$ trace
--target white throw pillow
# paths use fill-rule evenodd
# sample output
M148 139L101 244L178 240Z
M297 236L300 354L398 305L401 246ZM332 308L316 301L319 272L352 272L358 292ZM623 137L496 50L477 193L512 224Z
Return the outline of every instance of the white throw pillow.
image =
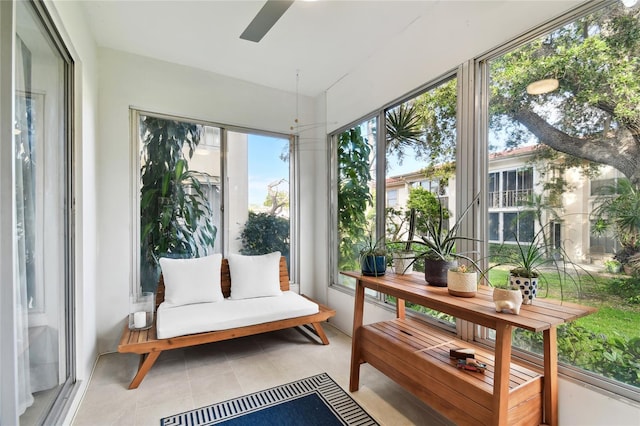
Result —
M189 259L182 259L160 258L160 262L165 286L165 303L169 306L178 306L197 303L217 302L224 299L221 288L221 271L222 254L214 254L205 257Z
M229 254L227 257L229 264L231 279L231 299L244 299L271 296L279 296L283 294L280 288L280 264L281 252L274 252L266 255L248 256L236 254Z

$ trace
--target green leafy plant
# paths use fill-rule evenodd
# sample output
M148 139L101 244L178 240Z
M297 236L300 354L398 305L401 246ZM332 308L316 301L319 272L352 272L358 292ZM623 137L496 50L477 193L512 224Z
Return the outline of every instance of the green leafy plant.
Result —
M619 273L621 268L621 263L618 261L614 259L609 259L604 261L604 265L607 272L612 273Z
M420 240L413 241L412 243L425 246L428 250L418 256L434 260L438 260L449 261L457 259L463 259L471 263L476 266L475 261L467 254L456 251L456 243L461 240L474 241L478 241L477 239L459 235L459 230L463 219L477 200L480 195L476 195L472 201L457 218L454 224L450 227L447 226L449 214L447 209L438 203L438 214L425 222L424 227L424 234L419 236Z
M500 266L509 266L511 275L530 278L537 278L548 287L547 274L553 274L557 279L560 285L561 298L564 298L564 285L569 282L575 287L579 297L582 292L582 281L584 277L594 278L588 271L578 264L571 261L569 256L563 247L554 247L544 242L548 240L544 236L551 224L551 222L538 230L528 242L523 242L514 234L515 245L508 245L504 243L500 248L507 246L511 248L502 252L501 248L494 257L498 261L488 269Z
M372 197L368 184L371 177L369 159L371 149L366 139L362 136L360 127L357 126L340 134L338 146L338 220L339 252L339 270L357 269L358 255L357 250L358 242L365 238L367 226L366 212L368 207L372 205Z
M290 227L287 219L266 213L260 213L250 212L240 236L242 243L242 247L240 253L246 255L260 255L278 251L288 259L290 247Z
M371 233L365 238L364 243L360 243L359 250L360 257L365 256L385 256L389 254L389 252L384 245L385 239L382 237L376 240Z
M385 274L386 268L386 257L389 253L384 244L386 238L382 237L376 240L371 233L370 233L359 247L359 260L363 274L376 276Z
M593 233L601 235L612 229L623 248L616 254L616 259L624 265L629 264L634 255L640 255L640 189L628 179L618 179L614 185L603 186L596 201L600 205L594 210L595 222Z
M155 291L159 274L158 259L163 256L176 257L195 257L206 255L215 243L217 229L214 224L213 212L208 199L204 193L200 179L207 179L206 175L188 169L187 158L192 156L200 140L201 128L195 124L147 116L141 119L140 128L142 144L141 155L141 168L140 213L141 283L143 291Z

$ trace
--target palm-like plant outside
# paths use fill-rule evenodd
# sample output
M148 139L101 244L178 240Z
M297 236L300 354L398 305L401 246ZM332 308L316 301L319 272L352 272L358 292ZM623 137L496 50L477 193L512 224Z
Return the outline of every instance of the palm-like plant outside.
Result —
M625 264L631 256L640 252L640 192L637 187L633 185L629 179L619 179L616 184L603 187L597 200L599 204L594 213L596 219L594 233L603 233L609 229L613 229L623 249L616 256L621 263Z

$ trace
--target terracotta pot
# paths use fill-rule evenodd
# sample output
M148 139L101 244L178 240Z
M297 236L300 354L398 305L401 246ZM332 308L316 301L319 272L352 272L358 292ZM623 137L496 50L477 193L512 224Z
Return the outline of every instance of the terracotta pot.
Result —
M520 290L523 301L522 303L527 305L531 304L535 298L537 294L538 277L533 278L510 275L510 283L512 287L521 289Z
M522 295L519 289L514 290L506 289L494 288L493 293L493 299L495 306L496 312L500 312L505 310L509 310L516 315L519 314L520 308L522 304Z
M473 297L476 295L477 287L477 272L458 272L449 270L447 273L447 285L449 294L460 297Z

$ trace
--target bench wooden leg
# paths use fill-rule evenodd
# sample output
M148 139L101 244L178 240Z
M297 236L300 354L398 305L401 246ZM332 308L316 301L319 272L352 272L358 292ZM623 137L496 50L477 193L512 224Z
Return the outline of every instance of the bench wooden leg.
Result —
M139 367L137 372L134 378L130 384L128 389L136 389L142 381L157 359L162 351L158 351L156 352L149 352L151 353L141 355Z
M321 340L323 345L328 345L329 341L320 323L314 323L310 324L312 325L316 333Z

